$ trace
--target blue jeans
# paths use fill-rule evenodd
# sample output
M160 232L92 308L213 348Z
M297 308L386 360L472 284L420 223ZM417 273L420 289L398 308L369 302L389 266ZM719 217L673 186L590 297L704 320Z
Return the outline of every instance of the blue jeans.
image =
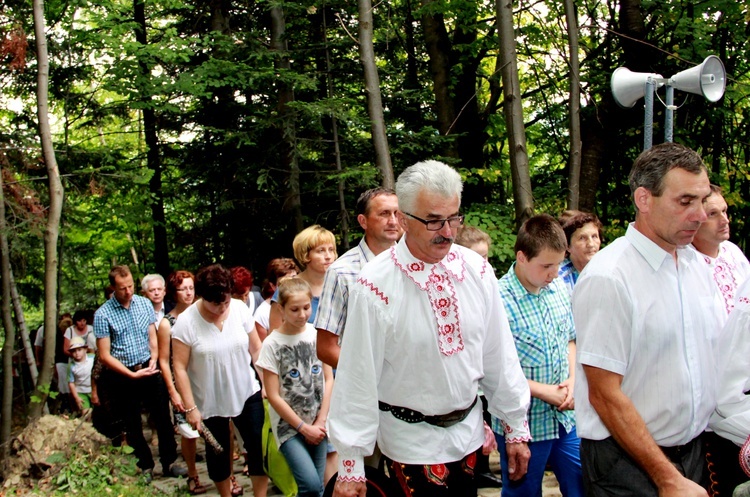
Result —
M546 465L549 464L558 480L563 497L584 497L581 460L580 455L580 440L577 436L575 426L568 434L560 424L558 439L534 442L528 443L531 454L526 475L520 481L511 481L508 471L508 463L504 437L496 433L496 438L501 457L501 468L503 485L502 490L502 497L529 496L542 497L542 482Z
M298 434L284 442L279 449L285 458L292 472L298 487L298 497L322 497L324 489L324 472L326 464L327 446L326 438L319 445L311 445L306 442L303 435Z

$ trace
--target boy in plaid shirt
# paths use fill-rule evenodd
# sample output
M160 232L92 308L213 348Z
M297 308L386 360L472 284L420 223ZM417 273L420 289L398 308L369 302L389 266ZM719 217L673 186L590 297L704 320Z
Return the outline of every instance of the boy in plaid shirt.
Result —
M508 474L503 431L498 420L493 417L493 425L501 455L501 465L503 480L503 497L540 495L545 468L549 463L558 480L563 497L584 496L579 448L580 441L576 434L573 395L575 363L575 332L569 295L561 280L557 279L559 265L564 259L567 246L566 236L558 222L551 216L543 214L528 219L520 229L515 246L517 260L498 282L522 369L529 383L532 398L528 416L532 440L529 444L531 455L527 476L518 481L511 481Z

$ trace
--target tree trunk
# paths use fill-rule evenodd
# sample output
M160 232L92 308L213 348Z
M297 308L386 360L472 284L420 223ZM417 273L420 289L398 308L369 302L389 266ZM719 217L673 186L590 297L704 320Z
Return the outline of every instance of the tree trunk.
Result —
M526 220L533 215L534 204L531 186L524 125L519 85L512 4L511 0L497 0L498 31L500 40L501 73L503 84L505 120L508 131L509 151L517 228Z
M364 70L365 90L367 97L368 114L370 118L376 165L381 174L382 186L386 188L394 188L395 182L384 119L379 77L376 64L373 43L373 21L371 0L358 0L359 20L359 27L358 31L360 59Z
M570 152L568 163L569 174L568 187L568 209L574 210L579 208L579 184L581 168L581 139L580 116L580 71L578 53L578 34L577 11L573 0L563 0L566 18L569 49L570 78L569 101L570 123L569 122Z
M143 107L144 137L147 149L147 167L153 172L149 182L149 189L151 196L151 209L153 221L154 243L154 259L156 272L166 276L170 271L169 253L164 206L164 196L162 188L162 168L160 158L157 130L156 115L154 109L148 104ZM135 34L136 41L145 47L148 43L144 0L138 0L133 3L134 19L136 23ZM145 87L141 95L147 102L151 100L149 84L151 77L151 68L148 63L143 60L139 60L139 66Z
M46 399L44 391L50 385L57 334L56 317L57 272L58 260L57 247L64 192L53 146L48 114L48 96L49 62L45 32L44 5L43 0L33 0L33 11L38 61L37 98L39 129L43 154L48 176L50 203L45 234L45 288L44 327L45 331L43 367L38 379L36 394L42 401L32 404L30 414L33 419L39 417Z
M9 265L10 285L11 297L17 328L20 332L24 351L27 363L29 367L32 383L36 387L38 376L38 371L32 344L30 338L28 328L26 324L23 309L13 273L12 269ZM2 202L2 191L0 191L0 202Z
M292 215L292 224L291 228L295 234L304 228L301 206L300 183L300 173L296 150L296 128L294 111L287 105L294 100L294 90L283 78L278 78L278 85L279 89L278 110L280 118L279 130L280 132L282 169L289 171L287 187L287 193L283 209ZM291 66L287 52L287 45L285 39L285 18L284 13L280 5L274 4L270 9L271 23L271 50L279 52L275 64L276 69L284 72L289 71Z
M349 240L349 218L348 211L346 207L345 196L346 185L344 178L338 179L338 192L340 212L340 224L342 247L343 251L348 251L350 247ZM326 87L327 98L332 99L334 95L334 90L332 76L332 67L327 35L327 19L326 14L327 10L323 9L323 38L325 49L326 77L327 89ZM337 121L335 114L331 112L331 131L334 148L334 157L337 173L341 174L343 169L342 166Z
M446 136L450 133L456 119L455 105L451 92L451 64L450 55L451 45L442 15L435 15L423 14L422 19L426 48L429 58L429 67L432 78L438 129L442 136ZM459 156L456 143L451 141L449 146L447 143L443 151L445 156L458 158ZM422 5L426 6L437 0L422 0Z
M11 317L10 262L5 213L5 202L2 187L2 177L0 173L0 266L2 282L2 320L5 331L5 339L2 351L3 377L2 406L0 413L0 445L3 459L7 460L9 453L9 443L12 425L13 381L13 359L15 343L15 331Z
M613 167L610 158L612 151L617 150L618 134L629 127L629 121L635 118L643 124L643 114L637 116L628 110L622 110L616 104L608 91L595 108L587 109L582 118L581 126L582 140L581 165L579 200L579 209L593 212L597 206L596 199L600 184L605 185L604 179L610 176L618 177L621 173L617 171L601 170L602 166ZM635 72L648 72L653 71L657 50L644 50L644 45L638 40L644 40L647 34L640 0L620 0L619 21L620 31L626 35L621 40L626 67ZM612 67L614 60L602 60L599 64L603 67ZM609 199L603 198L602 208ZM611 53L607 51L607 57L612 57ZM599 214L606 217L606 211Z

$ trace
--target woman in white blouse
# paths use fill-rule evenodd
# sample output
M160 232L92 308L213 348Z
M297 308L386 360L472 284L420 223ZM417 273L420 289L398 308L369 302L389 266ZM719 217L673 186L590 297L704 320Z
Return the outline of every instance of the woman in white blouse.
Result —
M268 479L263 470L261 445L264 414L260 385L250 368L256 362L261 346L250 311L244 302L231 298L232 282L231 271L217 264L202 269L196 274L195 291L200 298L180 315L172 331L173 365L177 389L182 398L188 424L199 430L205 425L224 449L221 455L207 449L206 456L209 476L214 482L222 497L232 496L230 436L230 419L241 433L248 452L249 472L255 496L266 497Z

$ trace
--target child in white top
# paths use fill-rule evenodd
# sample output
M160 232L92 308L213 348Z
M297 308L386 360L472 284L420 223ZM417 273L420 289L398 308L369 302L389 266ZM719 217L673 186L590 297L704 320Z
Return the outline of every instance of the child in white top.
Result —
M264 384L271 409L272 430L281 451L288 463L297 483L300 497L318 497L323 494L325 465L327 449L325 425L333 382L332 369L320 361L316 354L316 329L307 322L312 311L312 293L308 284L302 279L295 277L281 281L278 288L278 300L284 320L282 325L264 340L257 366L264 370Z
M87 354L87 344L83 337L74 337L71 342L68 350L72 357L68 367L68 382L71 395L79 411L83 411L91 407L92 382L91 374L94 362L93 355Z

